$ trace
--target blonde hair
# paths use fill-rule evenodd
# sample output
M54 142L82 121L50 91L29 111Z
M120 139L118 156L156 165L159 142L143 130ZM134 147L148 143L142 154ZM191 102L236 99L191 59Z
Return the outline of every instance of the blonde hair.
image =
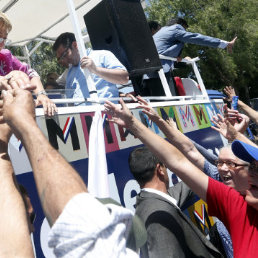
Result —
M0 29L6 29L8 33L12 30L12 25L10 21L6 15L7 14L5 14L1 12L0 13Z

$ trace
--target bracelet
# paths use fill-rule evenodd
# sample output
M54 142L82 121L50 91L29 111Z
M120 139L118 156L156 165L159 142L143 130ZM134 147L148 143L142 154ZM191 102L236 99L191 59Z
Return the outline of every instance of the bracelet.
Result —
M47 94L45 90L41 90L43 91L39 91L36 95L38 98L39 95L43 95L47 96Z

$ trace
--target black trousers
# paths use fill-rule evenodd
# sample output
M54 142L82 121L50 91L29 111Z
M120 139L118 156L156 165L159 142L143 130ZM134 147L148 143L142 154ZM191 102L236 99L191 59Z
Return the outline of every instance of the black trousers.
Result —
M142 87L142 96L165 96L165 92L164 91L163 86L159 77L157 78L152 78L145 80L143 80ZM168 72L164 74L166 78L172 95L174 96L178 95L177 92L175 85L175 83L172 72Z

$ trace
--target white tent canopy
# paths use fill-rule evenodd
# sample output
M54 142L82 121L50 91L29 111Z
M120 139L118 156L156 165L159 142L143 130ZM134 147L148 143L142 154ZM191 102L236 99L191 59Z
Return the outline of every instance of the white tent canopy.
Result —
M61 33L69 31L73 31L72 24L69 15L68 9L65 0L1 0L0 5L1 11L6 13L10 20L13 26L12 30L9 34L8 38L13 46L24 46L29 42L33 40L44 41L53 41ZM83 18L84 15L97 4L102 0L73 0L75 6L81 30L86 34L85 24Z

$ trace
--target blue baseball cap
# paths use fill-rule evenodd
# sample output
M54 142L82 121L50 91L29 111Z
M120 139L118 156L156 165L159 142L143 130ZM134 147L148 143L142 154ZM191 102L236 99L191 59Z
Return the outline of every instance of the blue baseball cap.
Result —
M243 160L250 163L255 160L258 161L258 148L238 140L235 140L232 144L232 150L234 154L234 155Z

